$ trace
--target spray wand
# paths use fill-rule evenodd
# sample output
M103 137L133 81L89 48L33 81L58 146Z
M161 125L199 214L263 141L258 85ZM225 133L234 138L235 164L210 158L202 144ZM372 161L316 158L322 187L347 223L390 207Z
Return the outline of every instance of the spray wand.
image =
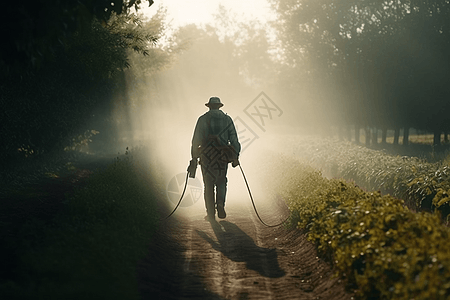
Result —
M187 172L189 173L189 177L191 178L195 178L196 171L198 163L196 158L193 158L190 162L189 166L188 167Z

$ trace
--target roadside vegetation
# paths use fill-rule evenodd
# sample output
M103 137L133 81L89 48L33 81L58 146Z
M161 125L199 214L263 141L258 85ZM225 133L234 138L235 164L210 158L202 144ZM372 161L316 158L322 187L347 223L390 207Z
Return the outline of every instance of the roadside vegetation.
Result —
M392 155L383 150L375 150L353 143L336 139L302 138L292 136L284 141L288 149L293 149L292 153L308 162L313 166L323 171L324 175L333 178L342 178L349 182L353 182L360 187L368 191L379 191L383 195L387 194L404 200L407 207L414 211L438 211L445 222L450 212L450 163L448 157L439 162L431 163L416 157Z
M310 241L316 243L319 253L335 267L337 274L347 280L349 288L353 290L363 299L448 299L450 295L450 257L448 251L450 244L449 239L450 231L441 221L438 215L424 212L414 213L405 206L403 200L387 195L383 196L377 192L364 191L353 183L338 179L326 179L321 172L291 157L273 158L274 165L268 166L274 179L270 183L270 187L275 189L286 201L291 211L291 225L305 231Z

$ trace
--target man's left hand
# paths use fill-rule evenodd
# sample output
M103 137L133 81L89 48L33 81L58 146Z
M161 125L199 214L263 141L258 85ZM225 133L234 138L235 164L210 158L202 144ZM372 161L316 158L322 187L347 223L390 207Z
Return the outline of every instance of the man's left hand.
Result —
M240 165L240 163L238 159L235 159L232 163L232 167L235 168L236 166Z

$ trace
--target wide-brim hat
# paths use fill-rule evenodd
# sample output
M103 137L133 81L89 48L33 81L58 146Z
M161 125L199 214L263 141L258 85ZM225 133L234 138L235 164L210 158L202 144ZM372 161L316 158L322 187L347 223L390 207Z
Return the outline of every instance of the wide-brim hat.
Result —
M208 100L210 101L204 105L208 107L211 105L219 107L221 107L224 105L221 102L219 97L212 97Z

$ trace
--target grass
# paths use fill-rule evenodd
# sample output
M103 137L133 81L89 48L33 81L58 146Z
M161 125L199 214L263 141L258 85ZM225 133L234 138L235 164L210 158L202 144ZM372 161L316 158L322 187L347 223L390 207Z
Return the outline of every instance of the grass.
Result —
M94 173L83 186L78 188L73 193L65 195L57 213L49 219L38 217L27 218L19 227L3 231L5 247L11 251L3 251L3 261L8 261L8 254L13 262L9 267L8 274L2 273L0 285L0 299L139 299L136 268L139 261L145 256L153 234L158 226L158 216L156 212L156 194L152 186L150 171L145 168L145 149L138 149L127 153L123 158L117 159L103 171ZM32 201L28 190L28 197L17 201ZM11 226L18 223L5 224Z

